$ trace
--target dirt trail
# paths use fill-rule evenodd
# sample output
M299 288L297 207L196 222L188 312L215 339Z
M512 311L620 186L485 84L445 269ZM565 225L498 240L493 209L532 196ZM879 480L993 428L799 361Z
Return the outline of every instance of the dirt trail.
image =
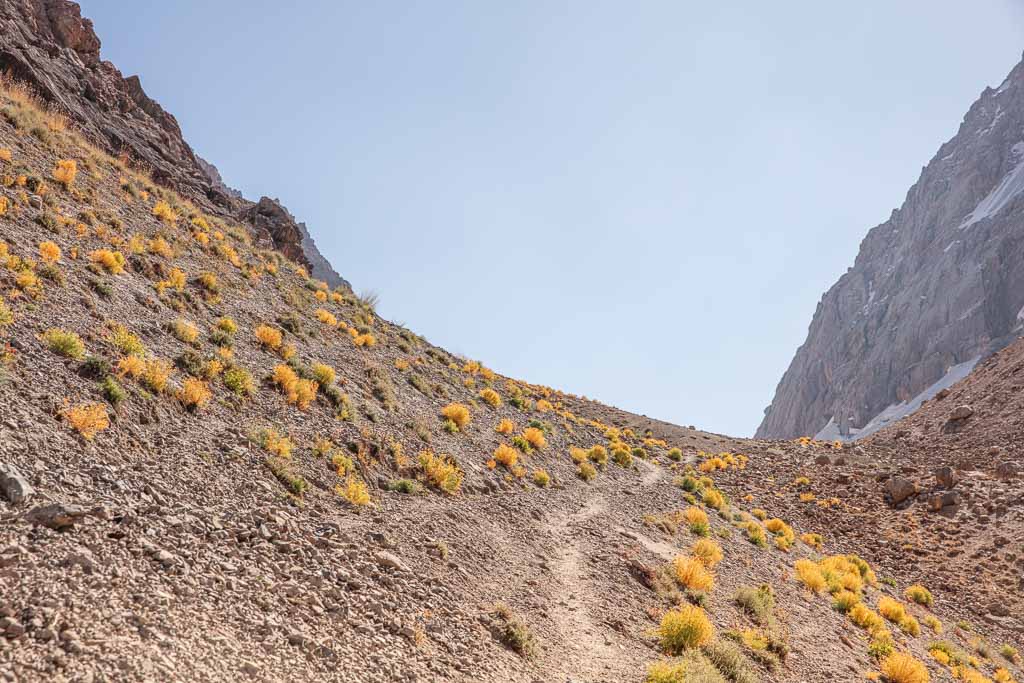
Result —
M631 680L635 677L634 663L623 655L630 646L621 634L600 618L601 609L593 600L597 588L588 574L588 566L594 557L604 551L603 545L592 531L601 528L612 530L631 538L661 554L671 553L670 548L615 525L616 498L612 492L601 494L595 492L577 512L552 521L545 528L552 538L551 587L552 608L550 615L562 640L557 662L548 662L556 677L552 681L571 683L609 683L614 681ZM637 493L656 484L663 475L661 468L642 462L643 472Z

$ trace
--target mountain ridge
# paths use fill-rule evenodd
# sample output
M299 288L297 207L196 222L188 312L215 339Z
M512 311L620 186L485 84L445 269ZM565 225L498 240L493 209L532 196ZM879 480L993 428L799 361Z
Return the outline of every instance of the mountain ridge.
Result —
M1017 64L998 88L986 88L968 111L955 136L942 145L889 219L867 232L853 264L823 296L810 323L807 336L781 380L755 436L762 438L788 438L816 434L833 422L836 436L850 438L885 410L913 400L952 367L989 356L1021 334L1020 310L1024 307L1024 276L1019 265L1024 254L1020 194L1024 173L1020 172L1024 141L1024 64Z
M154 181L178 191L210 213L235 219L252 214L253 203L225 184L215 166L196 155L182 133L175 117L145 93L138 75L124 77L113 63L101 59L101 43L90 20L82 17L79 5L69 0L9 0L0 4L0 72L26 83L46 102L69 117L86 138L114 156L123 155L150 173ZM278 220L266 237L310 268L313 275L335 286L350 286L323 257L304 223L297 223L288 211L273 211Z

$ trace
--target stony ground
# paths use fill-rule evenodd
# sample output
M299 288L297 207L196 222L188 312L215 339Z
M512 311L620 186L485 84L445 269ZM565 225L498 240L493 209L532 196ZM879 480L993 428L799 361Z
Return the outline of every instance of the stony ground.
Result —
M1017 616L981 619L983 602L957 596L966 563L935 562L869 542L904 525L906 510L891 510L875 471L896 466L878 450L840 452L856 464L838 464L828 446L743 441L661 423L553 390L500 377L374 315L372 304L347 290L329 291L235 226L210 219L145 177L85 145L13 91L0 97L0 191L5 200L0 232L6 252L0 276L0 333L4 342L0 399L0 678L19 681L100 680L578 681L643 681L648 666L664 657L656 630L667 610L698 603L711 620L722 647L738 639L730 681L853 681L879 669L865 632L794 578L794 562L828 553L860 553L889 581L866 586L859 597L872 606L919 580L937 593L933 609L906 604L920 619L933 612L947 627L942 637L979 657L973 666L991 676L999 666L1020 677L1016 663L974 640L988 634L993 648L1020 641ZM697 540L677 515L688 507L704 509L724 557L714 568L714 588L686 592L664 570ZM797 540L790 549L757 546L746 538L759 507L802 532L823 533L822 549ZM303 408L272 379L283 365L307 379L319 363L336 372ZM925 661L938 679L950 673L927 654L936 634L908 635L893 627L891 646ZM126 371L125 357L171 362L167 387L157 388ZM756 620L733 600L738 589L770 585L774 607ZM623 444L630 457L601 463L591 450L594 478L586 482L572 453ZM532 434L546 441L506 465L492 461L496 449ZM683 489L686 474L730 495L720 510ZM459 470L446 492L419 458L427 450ZM91 256L103 248L124 256L124 273L109 272ZM225 381L229 371L246 371L254 381L250 394L234 392ZM787 652L775 665L754 638L769 633ZM448 425L440 412L453 402L467 407L468 423ZM87 405L103 416L93 434L74 418ZM83 350L55 344L52 329L76 333ZM256 339L262 324L281 333L279 349ZM76 178L61 184L57 161L76 160ZM859 472L846 502L835 484L848 472ZM199 384L210 398L191 406L184 388ZM724 471L707 465L719 452L738 453ZM274 451L271 431L291 444L291 452ZM174 330L178 320L196 326L195 339ZM119 325L142 347L129 351ZM161 201L176 215L154 215ZM227 316L236 330L216 327ZM973 630L954 624L970 617Z

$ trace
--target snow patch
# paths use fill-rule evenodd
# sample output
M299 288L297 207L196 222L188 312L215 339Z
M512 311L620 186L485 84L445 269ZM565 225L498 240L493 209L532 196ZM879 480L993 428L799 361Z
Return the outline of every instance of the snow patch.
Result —
M829 441L839 440L850 442L863 438L913 413L926 401L932 398L943 389L948 388L966 377L980 360L982 356L978 357L950 367L944 376L910 400L888 406L874 417L860 429L850 429L850 435L841 435L833 417L814 438ZM1017 316L1024 319L1024 308Z
M965 229L983 219L996 215L1013 199L1024 190L1024 160L1017 162L1014 168L1007 173L1000 182L964 219L958 229ZM1013 146L1012 151L1015 156L1019 158L1024 154L1024 142L1018 142Z

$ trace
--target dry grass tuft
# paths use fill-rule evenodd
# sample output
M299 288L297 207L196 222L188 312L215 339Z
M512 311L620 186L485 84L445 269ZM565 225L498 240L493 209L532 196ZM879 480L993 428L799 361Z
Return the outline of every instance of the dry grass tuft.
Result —
M926 683L930 682L930 676L925 665L914 657L905 653L895 652L884 659L881 664L881 669L889 683Z
M657 630L657 634L662 650L671 655L678 655L692 648L698 648L710 642L714 635L714 627L702 608L691 605L685 605L679 608L671 610L664 615Z

